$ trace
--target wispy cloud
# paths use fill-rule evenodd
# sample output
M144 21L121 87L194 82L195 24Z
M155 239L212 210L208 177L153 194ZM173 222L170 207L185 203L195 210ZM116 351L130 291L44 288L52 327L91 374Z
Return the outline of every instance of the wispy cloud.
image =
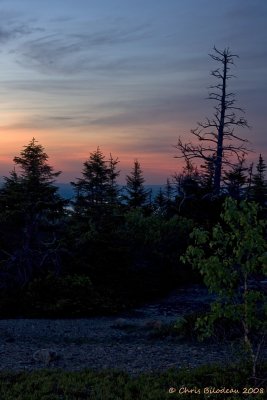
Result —
M146 38L150 35L148 26L143 25L131 26L133 27L113 26L108 28L104 28L94 32L75 32L67 34L56 33L30 40L27 41L16 49L17 60L22 66L35 69L43 73L49 73L72 74L92 69L97 70L101 69L101 64L106 69L116 69L119 63L123 67L125 64L125 58L119 57L122 59L114 61L114 56L110 50L111 46L113 47L127 45L133 42L137 42Z
M267 10L267 4L261 0L254 0L253 3L249 0L242 0L237 3L232 5L232 7L225 12L225 18L229 20L229 19L235 22L236 24L237 20L242 22L253 19L253 18L257 18L257 22L260 19L266 20L266 16L263 11L264 7L266 12Z
M24 25L16 25L18 26L8 27L0 27L0 43L5 43L12 39L14 39L18 37L22 37L23 36L28 35L33 32L32 31L30 28Z
M19 79L5 80L1 81L1 88L8 91L12 90L23 92L35 92L39 94L44 93L54 94L58 93L63 95L67 93L83 95L84 92L89 93L93 90L95 90L95 86L84 81L84 79L68 80L70 79L54 79L49 78L45 79L25 79L23 80Z
M79 104L71 101L71 91L67 92L70 98L66 100L62 107L60 103L51 105L45 104L42 111L37 114L38 108L31 100L30 105L25 104L24 108L29 114L24 116L21 120L4 127L7 129L54 129L75 128L80 129L93 128L105 130L107 132L112 131L116 128L120 130L134 127L142 131L159 126L179 126L180 121L186 119L192 119L193 128L197 119L202 117L206 110L209 110L210 105L206 102L202 93L197 96L195 93L190 95L182 93L180 94L173 94L164 86L161 90L155 90L145 97L143 93L127 99L127 93L121 93L121 95L113 100L108 95L108 100L104 101L103 98L90 104L90 98L84 97ZM37 84L35 89L39 89Z
M0 19L1 23L0 32L0 43L5 44L17 39L29 36L33 33L38 32L43 32L44 29L39 27L34 24L32 20L23 19L20 13L13 11L4 10L0 10Z

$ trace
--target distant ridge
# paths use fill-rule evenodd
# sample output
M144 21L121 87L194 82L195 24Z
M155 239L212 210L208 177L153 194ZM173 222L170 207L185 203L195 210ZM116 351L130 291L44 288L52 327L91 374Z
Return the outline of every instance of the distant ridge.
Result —
M59 193L63 198L68 199L72 199L74 196L74 191L71 184L69 183L55 183L55 186L57 186L59 190ZM156 196L160 189L164 187L164 185L159 185L156 184L152 185L144 185L147 190L151 190L152 192L152 198L154 198ZM3 180L0 180L0 186L4 183ZM121 189L126 186L124 185L119 185Z
M57 183L56 185L59 189L59 193L62 197L66 199L70 199L74 197L74 191L70 183ZM161 187L162 189L164 185L144 185L147 190L151 190L152 192L152 198L154 198L157 194L159 191ZM122 188L126 185L120 185L121 189Z

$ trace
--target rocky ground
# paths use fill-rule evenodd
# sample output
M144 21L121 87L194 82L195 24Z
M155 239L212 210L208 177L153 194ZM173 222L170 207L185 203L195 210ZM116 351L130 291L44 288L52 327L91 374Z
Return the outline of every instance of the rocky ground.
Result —
M83 319L65 319L61 320L43 319L18 319L0 320L0 352L1 362L0 369L18 371L45 368L61 368L74 371L86 368L101 369L114 368L128 372L135 375L142 372L161 371L173 367L192 367L209 363L234 361L237 356L236 351L230 344L204 344L169 336L162 338L158 333L167 324L186 314L206 307L211 300L205 289L196 286L177 290L165 299L144 306L140 308L116 317L102 317Z

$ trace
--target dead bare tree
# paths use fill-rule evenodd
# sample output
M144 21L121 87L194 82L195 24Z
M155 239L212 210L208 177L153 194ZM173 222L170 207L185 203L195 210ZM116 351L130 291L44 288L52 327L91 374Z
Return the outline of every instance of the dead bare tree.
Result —
M184 143L180 137L178 143L175 147L179 150L181 154L175 157L183 158L187 161L198 158L210 162L214 162L214 174L213 191L215 195L219 195L223 165L234 165L234 157L240 161L248 151L247 146L248 140L240 137L235 133L235 129L239 127L248 127L248 123L244 117L237 116L236 113L244 113L243 109L235 106L235 93L228 91L228 80L235 76L229 72L232 65L234 65L234 59L238 56L230 52L229 47L221 51L214 47L214 54L209 55L214 61L219 62L222 66L210 72L212 76L219 80L217 84L210 86L210 91L208 99L215 101L214 112L212 118L206 118L204 122L199 122L196 129L190 130L194 138L200 143L196 145L195 141Z

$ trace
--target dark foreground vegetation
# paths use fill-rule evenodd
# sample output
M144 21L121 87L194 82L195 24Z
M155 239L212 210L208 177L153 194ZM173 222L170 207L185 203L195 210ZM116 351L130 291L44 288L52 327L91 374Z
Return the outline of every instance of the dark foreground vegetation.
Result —
M94 372L90 371L74 372L50 371L46 370L30 373L0 373L0 400L81 400L85 399L92 400L143 400L186 399L191 400L218 399L239 400L266 399L267 388L266 381L260 380L255 384L250 377L249 368L244 364L242 365L233 365L227 368L216 366L209 366L191 370L172 370L162 373L141 375L137 377L132 377L126 373L113 371ZM267 368L266 363L261 369Z

